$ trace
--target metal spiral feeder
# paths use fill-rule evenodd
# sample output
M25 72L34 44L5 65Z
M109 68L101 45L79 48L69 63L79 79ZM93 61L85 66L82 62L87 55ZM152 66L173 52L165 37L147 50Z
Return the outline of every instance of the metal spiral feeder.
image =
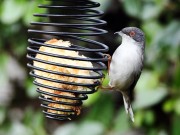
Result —
M102 20L95 18L103 15L103 12L93 9L100 6L100 4L89 0L63 0L59 1L55 0L51 0L54 5L39 5L38 8L46 8L50 13L46 14L34 14L34 17L47 18L51 21L45 22L32 22L31 24L35 28L44 27L42 28L48 27L55 28L51 31L47 30L33 29L28 30L29 34L35 36L28 39L29 44L27 56L29 63L26 65L31 69L30 75L35 78L34 84L38 86L37 91L41 94L39 98L42 102L41 106L45 109L43 111L47 117L52 119L61 120L69 120L78 114L72 109L66 109L47 106L52 103L63 105L72 106L82 106L82 101L88 98L87 94L91 94L97 91L97 87L101 84L100 79L104 77L102 70L106 69L106 65L102 62L108 61L108 58L104 57L103 53L108 51L108 47L104 44L84 37L87 36L95 36L102 35L108 32L100 28L94 28L97 26L101 26L106 24L106 22ZM33 65L34 61L66 68L70 68L84 70L88 70L94 73L90 76L79 75L73 74L67 74L62 72L58 72L45 69L41 67L37 67ZM90 61L93 65L93 67L84 67L81 65L74 66L70 64L69 65L47 61L36 58L36 54L41 54L45 55L59 58L76 60L81 61ZM82 83L70 82L49 78L42 76L37 75L34 71L36 70L56 75L87 79L91 79L95 80L93 84L86 84ZM87 56L89 58L81 58L77 57L65 56L58 54L49 53L40 51L39 49L41 46L66 50L73 51L77 51L82 54ZM79 86L86 87L86 90L80 90L62 89L37 82L36 78L53 82L69 85ZM44 43L48 39L41 38L47 36L56 37L59 39L65 39L69 41L72 40L73 44L69 47L57 46ZM72 93L76 96L74 97L57 94L52 93L41 90L39 87L46 88L58 91ZM57 101L46 97L43 95L47 95L51 97L55 97L60 98L65 100L61 101ZM55 110L61 112L67 112L65 113L52 113L47 110ZM57 22L62 20L66 20L66 22ZM52 31L57 30L61 27L61 31ZM66 30L66 32L62 32L62 30ZM65 102L67 98L68 102ZM58 11L62 13L57 13ZM72 100L74 102L69 102ZM52 13L54 11L56 13Z

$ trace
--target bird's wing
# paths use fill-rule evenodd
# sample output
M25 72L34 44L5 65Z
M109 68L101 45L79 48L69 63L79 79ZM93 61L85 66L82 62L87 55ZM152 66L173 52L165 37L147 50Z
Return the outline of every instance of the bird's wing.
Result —
M131 91L133 90L137 83L137 81L138 81L141 74L141 72L137 73L139 74L134 75L134 81L133 79L132 83L128 89Z
M132 93L137 83L137 82L139 79L144 65L143 61L142 64L140 71L137 73L138 72L134 73L133 78L133 80L131 84L128 88L127 91L128 91L127 95L128 93L130 97L132 97Z
M128 90L130 93L129 94L131 95L133 90L136 85L138 80L139 80L142 70L144 66L144 62L143 58L144 60L144 56L143 54L141 58L142 60L141 67L139 72L134 73L134 77L133 75L134 78L131 85L129 86Z
M132 79L131 86L130 84L128 88L127 86L127 88L124 92L123 90L123 95L128 95L126 96L130 97L131 100L133 96L133 91L135 86L136 86L138 80L141 74L141 72L139 72L139 73L133 76L133 81Z

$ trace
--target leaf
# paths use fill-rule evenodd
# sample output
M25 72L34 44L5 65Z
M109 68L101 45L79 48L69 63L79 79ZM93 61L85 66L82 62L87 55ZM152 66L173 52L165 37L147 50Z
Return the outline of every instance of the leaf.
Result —
M180 37L179 39L180 33L180 22L179 22L175 20L173 21L169 24L168 25L164 30L163 32L162 39L164 40L158 41L166 45L169 45L173 47L173 46L176 47L180 45Z
M128 116L125 111L124 108L120 108L119 112L116 114L118 114L116 118L115 119L113 128L113 132L115 132L115 134L122 134L126 132L130 129L130 122Z
M29 127L31 130L32 128L33 134L38 135L46 135L46 132L44 128L44 116L42 112L41 111L37 111L31 110L33 109L29 107L27 108L26 109L25 114L23 122L24 122L25 126Z
M172 46L177 47L180 43L179 35L180 31L179 33L180 29L180 23L177 21L175 20L171 22L161 31L159 33L154 39L153 43L151 44L158 45L170 45L170 47L174 47Z
M26 7L23 5L27 5L25 3L27 2L23 0L4 0L4 3L3 1L1 8L2 6L2 11L1 16L0 18L3 23L6 24L10 24L14 23L20 19L23 15L25 13Z
M154 105L158 103L163 99L165 98L168 93L167 90L168 89L164 86L159 84L158 76L157 72L144 71L139 80L136 87L135 92L135 99L133 104L133 108L136 109L145 108Z
M6 64L6 68L8 75L7 73L8 78L12 80L17 80L15 81L19 82L20 85L23 85L22 81L23 83L26 77L26 74L24 69L20 64L18 60L11 56L10 56L7 63ZM14 72L15 71L17 72Z
M144 31L146 35L145 34L146 38L146 47L147 45L146 49L152 46L150 46L152 39L153 41L154 37L156 37L156 36L159 32L160 31L162 30L162 27L157 20L151 20L153 21L148 20L150 21L145 21L142 25L143 31ZM152 56L154 54L152 51Z
M161 129L158 133L158 135L168 135L167 131L165 129Z
M168 3L168 0L146 0L147 1L143 1L142 8L141 12L139 16L142 20L148 20L148 22L151 18L151 20L157 17L161 14L165 7Z
M143 123L144 117L144 110L137 110L135 116L135 122L134 123L136 127L141 127ZM133 109L134 109L134 108L133 107Z
M0 49L2 49L3 45L2 37L0 37Z
M174 116L172 126L171 130L172 128L172 135L180 135L180 127L179 129L180 121L180 117L178 116Z
M147 110L144 115L145 115L144 120L147 125L153 125L153 124L155 120L155 116L153 111L149 110Z
M0 105L5 106L9 104L12 98L13 94L13 88L12 83L10 83L8 75L7 66L6 66L9 62L10 57L9 55L5 53L1 53L0 62L0 83L1 87L0 88L0 93L3 93L1 94L0 95Z
M133 103L133 108L135 109L146 108L154 105L159 103L161 101L166 97L168 93L166 88L164 87L159 87L157 88L152 90L152 89L147 90L149 89L147 89L143 91L137 91L135 97L135 101Z
M169 59L173 61L176 59L179 59L178 56L180 40L179 36L180 34L180 23L176 20L175 20L171 22L165 27L162 27L161 31L159 28L159 30L152 40L148 49L148 51L146 51L147 59L147 60L149 63L150 64L157 62L157 63L161 62L162 63L167 63L166 60ZM158 66L160 64L156 64L155 67L156 65Z
M87 107L93 104L98 100L100 96L100 92L99 91L97 92L93 93L95 94L88 95L88 99L83 102L83 105Z
M31 82L34 82L30 79L29 78L26 82L26 92L28 96L28 97L33 98L37 98L39 94L36 92L37 87Z
M104 130L105 130L103 125L101 123L95 122L89 122L91 121L83 123L78 127L78 130L73 134L76 135L103 135L104 134Z
M143 10L143 11L141 15L141 18L144 20L150 19L158 16L161 12L160 8L161 9L160 7L156 5L157 4L153 2L149 2L149 4L147 1L145 5L144 3Z
M32 119L33 113L33 111L31 107L27 107L24 114L23 123L27 126L31 126Z
M177 99L174 106L174 109L177 115L180 115L180 99Z
M144 70L142 73L142 75L141 75L139 80L136 86L136 91L146 91L148 89L152 89L156 88L159 84L159 78L158 80L159 76L160 75L156 72L155 71L153 72L152 72Z
M164 112L171 112L173 110L174 106L174 100L172 99L167 100L163 105L163 108Z
M176 64L176 69L174 75L173 82L173 86L178 90L180 87L180 61L178 62ZM179 52L180 50L180 49L178 50ZM180 58L178 59L180 60Z
M158 133L158 129L156 128L151 128L151 129L148 134L149 135L161 135L159 134Z
M0 1L0 16L2 16L2 2L4 1Z
M45 1L41 0L37 1L33 0L35 1L28 1L27 4L27 8L24 16L23 19L25 25L30 25L30 22L37 21L41 18L39 17L33 17L33 14L36 13L46 13L47 11L47 9L43 8L39 8L38 5L43 4L49 4L50 6L51 1Z
M124 0L123 3L124 8L127 14L134 17L139 17L139 16L141 12L142 5L140 4L142 4L140 0Z
M43 116L42 112L39 111L34 114L33 115L33 119L32 123L33 131L34 131L36 135L46 135L46 132L44 128L44 114Z
M139 127L139 128L143 126L143 122L144 123L150 126L151 124L152 126L155 120L155 115L153 111L149 110L138 110L135 115L135 123L133 123L137 126L135 127Z
M89 122L84 122L80 124L75 123L71 123L63 125L58 128L54 131L53 135L103 135L104 131L104 128L102 124L97 122L87 121Z
M20 39L18 40L13 44L13 51L16 56L21 57L25 55L27 46L27 39L26 38L28 37L23 36L25 37L21 36L21 38L18 37L17 39Z
M6 117L6 109L4 107L0 107L0 125L2 125Z
M21 123L17 121L15 121L10 124L12 124L9 131L8 130L8 135L33 135L33 131L29 128L25 126Z
M77 129L77 125L74 123L68 123L70 124L66 124L59 127L54 131L53 135L74 135L74 133L75 133Z
M137 0L138 1L132 0L124 0L123 3L124 8L127 14L134 17L144 20L155 18L155 17L159 16L159 15L167 4L168 4L168 0L153 0L149 1Z
M110 122L112 121L114 110L114 104L111 96L107 95L102 93L100 97L96 102L85 118L84 122L85 121L89 121L93 120L94 121L101 122L103 124L105 124L103 125L107 127L111 124Z

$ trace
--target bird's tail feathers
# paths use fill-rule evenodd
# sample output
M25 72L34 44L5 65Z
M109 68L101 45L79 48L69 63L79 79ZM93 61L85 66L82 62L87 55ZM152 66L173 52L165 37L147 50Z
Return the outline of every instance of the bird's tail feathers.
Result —
M123 94L123 97L125 109L127 114L129 114L130 117L133 122L134 122L134 116L131 104L128 96L127 96Z

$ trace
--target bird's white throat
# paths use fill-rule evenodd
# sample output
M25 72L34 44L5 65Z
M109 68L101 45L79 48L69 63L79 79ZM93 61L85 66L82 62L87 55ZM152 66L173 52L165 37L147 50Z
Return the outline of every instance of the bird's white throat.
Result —
M129 47L130 46L130 47L133 47L137 45L140 46L141 43L136 42L134 39L132 39L131 37L125 34L121 34L122 37L122 44L121 45L125 45ZM130 45L131 45L131 46ZM133 46L132 45L133 45ZM139 48L139 47L138 47Z

